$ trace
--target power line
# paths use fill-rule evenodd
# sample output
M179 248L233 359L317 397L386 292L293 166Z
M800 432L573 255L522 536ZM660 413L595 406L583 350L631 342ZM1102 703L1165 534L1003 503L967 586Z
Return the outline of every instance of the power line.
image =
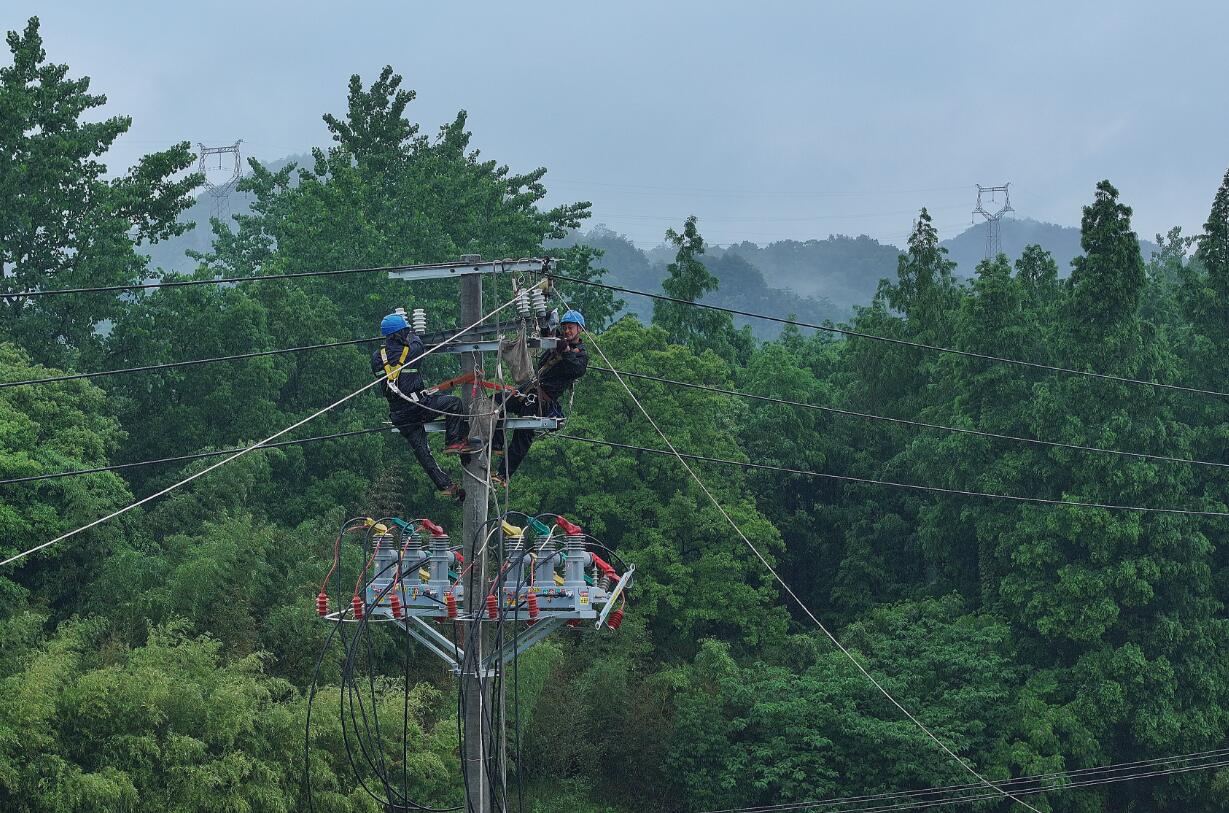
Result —
M752 216L706 216L701 218L706 222L729 223L749 222L764 223L808 222L816 221L886 217L902 215L917 215L917 209L865 212L782 217ZM603 217L621 220L681 222L685 220L689 215L672 215L604 213ZM935 212L952 211L964 208L958 205L927 209Z
M1157 508L1069 501L950 489L942 487L902 483L826 473L691 454L681 453L686 458L711 463L848 481L857 483L935 492L958 496L966 496L1062 506L1219 517L1229 517L1229 512L1191 511L1181 509ZM0 486L98 473L213 457L256 448L276 448L387 431L386 426L311 437L295 440L215 451L200 452L86 469L62 471L0 480ZM633 451L670 455L669 451L561 433L554 433L560 438ZM621 372L630 377L653 378L637 374ZM595 366L591 369L606 370Z
M1229 392L1204 389L1137 379L1109 374L1075 369L1042 363L955 349L908 340L882 336L830 325L823 325L761 314L743 310L694 301L566 276L548 271L545 275L553 279L681 304L752 318L818 330L854 338L858 338L933 352L945 353L999 363L1016 365L1035 369L1112 381L1120 383L1145 386L1219 397L1229 397Z
M83 294L194 286L201 285L235 284L249 282L283 280L311 277L322 277L361 273L372 273L385 271L414 269L416 266L398 266L394 267L377 267L289 273L273 275L255 275L240 277L164 281L160 282L125 284L106 286L43 290L33 290L10 293L0 293L0 299L25 299L72 294Z
M1069 507L1222 518L1229 518L1229 512L1150 507L1078 501L1072 501L956 489L937 486L923 485L828 473L699 455L638 446L610 441L559 433L558 437L587 443L668 456L678 456L697 461L760 470L766 470L856 483L958 496L1011 501L1021 503Z
M1089 777L1112 774L1127 770L1151 768L1168 763L1183 761L1200 761L1199 765L1190 765L1165 771L1176 772L1220 767L1229 761L1229 748L1172 755L1144 760L1116 763L1100 766L1016 777L1001 781L1002 785L1023 785L1039 783L1046 780L1075 780L1091 783ZM964 783L913 790L882 793L848 797L704 811L704 813L771 813L807 809L821 809L858 803L877 802L891 799L906 800L923 796L980 789L980 784ZM1099 783L1126 781L1154 775L1155 771L1137 771L1116 777L1099 779ZM942 803L954 803L973 800L965 798L946 798ZM1068 786L1055 786L1048 790L1061 790Z
M246 450L255 447L237 447L223 450L200 452L141 461L103 466L86 469L71 470L12 478L0 480L0 486L68 477L115 471L176 462L183 462L225 455ZM271 449L388 431L387 427L378 427L309 437L301 439L258 445L259 449Z
M666 444L672 455L676 457L687 472L772 577L832 643L881 694L958 765L983 784L1005 798L1010 799L1037 813L1042 812L988 780L965 760L961 758L889 692L823 623L797 595L771 564L755 544L744 534L739 526L689 465L621 376L614 370L616 377L640 412ZM612 363L594 339L593 345L608 366ZM592 338L592 334L585 330L586 334Z
M935 807L970 803L998 798L998 794L984 792L973 795L965 795L928 799L915 799L879 800L872 797L867 805L844 806L839 800L829 803L810 804L781 807L778 811L800 810L805 811L815 810L836 813L894 813L898 811L931 809ZM1016 795L1022 796L1052 793L1142 779L1159 777L1199 770L1208 770L1229 766L1229 759L1212 762L1135 773L1116 777L1110 776L1071 782L1064 785L1011 787Z
M269 443L309 422L374 387L378 385L387 378L385 374L345 396L268 437L161 490L66 533L0 561L0 566L6 565L72 537L166 494ZM448 342L457 338L517 302L519 298L513 298L414 358L409 359L396 369L415 363L439 349Z
M379 337L340 341L295 347L252 352L232 355L163 363L100 371L69 374L58 376L7 382L0 382L0 389L22 386L35 385L124 374L146 372L222 362L308 351L380 341Z
M43 297L61 295L113 292L206 285L233 284L261 281L283 281L293 279L315 277L326 277L364 273L399 272L427 269L437 269L443 266L466 267L473 264L464 262L399 265L264 275L255 275L240 277L163 281L159 282L125 284L106 286L43 290L33 290L10 293L0 293L0 300ZM493 264L500 264L510 260L494 260ZM483 265L492 264L492 260L486 261Z
M993 439L1025 443L1084 452L1122 456L1136 459L1222 468L1229 468L1229 463L1208 461L1154 454L1111 449L1004 434L975 429L949 426L907 419L886 416L778 398L626 371L618 371L621 375L678 386L745 398L869 420L886 422L920 428L985 437ZM592 365L588 368L607 373L615 373L612 369Z
M624 376L767 402L904 425L1082 451L1169 462L1228 468L1229 464L1061 443L928 423L794 401L620 370ZM1031 502L1043 504L1149 512L1177 513L1204 516L1229 516L1229 513L1150 508L1137 506L1090 503L951 489L941 487L884 481L693 455L688 456L696 460L891 487L935 492L953 495ZM42 474L0 480L0 485L6 485L97 473L212 457L237 452L251 447L236 447L226 450L194 453L99 467ZM127 372L133 372L310 349L305 347L175 363L27 381L0 383L0 388ZM262 445L262 448L273 448L365 434L384 430L375 428ZM662 453L658 450L583 437L560 434L563 438L627 449ZM324 347L370 341L365 339L315 346ZM590 369L613 374L613 369L591 364Z
M702 194L753 196L844 197L857 197L894 195L952 191L968 191L971 185L930 187L907 189L894 189L859 191L794 191L748 190L710 188L701 187L693 188L672 186L668 187L637 184L625 184L571 179L553 178L551 183L589 187L593 186L634 190L645 190L689 195Z

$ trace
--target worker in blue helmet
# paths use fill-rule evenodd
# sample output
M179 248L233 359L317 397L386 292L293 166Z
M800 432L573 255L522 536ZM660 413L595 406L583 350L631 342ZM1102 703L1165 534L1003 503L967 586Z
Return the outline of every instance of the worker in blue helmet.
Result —
M501 400L506 406L507 413L519 416L532 415L548 417L565 418L560 400L587 371L588 358L582 339L585 323L583 314L570 308L559 318L556 333L556 347L541 354L537 360L533 380L521 387L517 395ZM518 429L513 431L501 469L501 475L496 475L495 480L506 480L519 468L535 438L535 429ZM500 427L494 439L494 446L497 451L504 447L504 433Z
M425 352L424 343L408 323L403 313L395 312L384 317L379 326L386 343L371 355L371 372L380 378L380 391L388 401L391 421L406 440L419 463L442 495L459 500L464 499L464 492L438 464L428 446L424 424L442 418L445 425L445 454L462 454L462 464L468 461L468 455L482 450L483 439L469 437L469 424L460 398L446 395L427 389L418 367L418 360Z

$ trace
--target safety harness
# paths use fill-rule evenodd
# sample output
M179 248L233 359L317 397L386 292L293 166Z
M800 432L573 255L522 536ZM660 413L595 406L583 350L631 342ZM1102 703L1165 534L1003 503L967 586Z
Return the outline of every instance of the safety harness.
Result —
M404 367L410 351L409 346L403 346L400 356L395 366L390 363L386 347L381 347L380 356L386 376L387 385L390 390L403 399L414 404L418 404L420 400L420 393L414 392L407 394L402 392L396 384L397 380L402 372L406 371ZM417 368L412 368L407 371L413 374L417 372Z

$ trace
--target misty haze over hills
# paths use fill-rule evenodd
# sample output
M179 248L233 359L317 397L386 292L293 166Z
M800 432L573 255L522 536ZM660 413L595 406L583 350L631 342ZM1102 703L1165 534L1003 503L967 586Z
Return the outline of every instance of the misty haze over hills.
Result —
M1059 267L1060 276L1067 277L1071 270L1071 260L1082 254L1079 229L1028 219L1005 219L1000 223L1000 239L1002 251L1014 260L1020 256L1026 246L1033 244L1040 245L1052 254ZM986 233L987 223L972 226L953 238L941 241L941 245L948 250L950 259L958 263L957 273L962 276L973 276L977 264L985 255ZM1141 252L1146 263L1160 247L1139 234Z
M866 236L830 235L822 239L777 241L762 245L744 242L725 247L710 246L701 259L720 282L720 288L702 301L781 317L792 315L807 322L844 321L851 316L855 307L870 303L881 279L894 279L901 248ZM664 244L646 250L637 246L627 237L599 223L586 232L575 232L556 244L567 245L583 242L605 252L599 264L609 271L607 280L613 284L658 293L668 265L673 259L674 249ZM1014 261L1028 244L1039 244L1053 255L1063 277L1070 273L1072 259L1081 253L1079 228L1023 219L1003 219L1000 228L1002 250ZM213 238L209 223L213 200L206 193L181 218L196 222L196 227L181 236L146 248L152 267L178 273L190 273L196 266L187 251L208 252ZM977 224L940 243L957 264L956 275L970 278L985 254L986 224ZM224 218L247 213L254 198L248 193L232 191L226 202L228 211ZM652 300L625 294L626 311L648 322L652 313ZM750 325L758 338L769 338L779 334L779 325L758 320L736 319L737 325ZM292 162L309 165L311 156L290 156L266 164L273 172ZM1158 247L1152 242L1140 239L1141 250L1146 261Z

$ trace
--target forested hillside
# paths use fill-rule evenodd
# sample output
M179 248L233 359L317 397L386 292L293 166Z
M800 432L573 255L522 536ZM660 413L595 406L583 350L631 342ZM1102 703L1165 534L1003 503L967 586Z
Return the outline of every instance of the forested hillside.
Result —
M1080 229L1041 222L1028 218L1004 217L1000 222L1000 240L1002 251L1012 257L1019 256L1030 245L1041 245L1053 256L1060 270L1060 277L1066 277L1071 272L1071 261L1082 253ZM985 258L987 224L981 222L940 243L948 250L950 259L957 264L956 273L971 278L976 272L977 265ZM1147 261L1161 249L1157 244L1141 237L1139 241L1142 256Z
M841 321L852 314L850 305L841 306L826 298L800 295L791 279L774 271L767 275L758 264L735 252L707 249L698 259L718 283L697 299L703 303L793 318L807 322ZM620 235L601 226L586 232L577 232L551 244L561 246L586 245L602 252L593 264L605 271L607 283L660 294L671 258L661 263ZM780 333L780 325L737 315L734 322L740 327L748 327L759 339L776 338ZM640 296L624 299L625 305L620 313L634 315L643 321L649 321L653 310L651 301Z
M1038 245L979 264L972 279L959 278L924 209L884 281L868 284L890 249L862 238L709 252L694 218L665 234L672 261L659 271L617 235L587 230L587 202L545 208L547 169L516 171L472 150L464 112L439 127L415 122L412 93L389 67L377 76L350 77L347 108L324 113L332 139L301 164L247 167L251 212L216 226L208 253L182 281L491 257L559 255L563 295L588 317L590 370L577 384L566 432L539 440L506 492L508 509L566 514L638 568L620 630L566 629L524 656L509 695L509 809L613 813L789 810L796 801L867 797L825 810L1026 810L974 780L920 725L983 776L1004 786L1040 811L1214 813L1229 799L1229 469L1229 172L1194 243L1174 233L1145 263L1127 204L1108 180L1089 190L1070 276ZM426 308L435 329L456 326L456 280L406 283L375 273L38 296L22 293L132 284L154 273L142 251L174 236L199 184L189 144L170 145L108 181L101 166L131 121L101 116L104 88L90 88L29 22L0 74L0 559L0 594L0 811L382 812L376 763L424 810L462 802L454 676L388 625L371 625L362 693L394 727L367 738L399 743L372 757L349 739L336 641L314 607L345 518L394 514L461 528L459 507L437 493L385 423L386 401L366 392L281 440L374 430L250 453L165 496L55 545L35 548L216 463L166 457L251 445L372 382L366 340L394 307ZM787 327L766 341L708 303L817 320L856 301L845 335ZM792 252L840 267L849 300L798 284L813 266ZM76 374L340 342L313 350L91 377ZM603 279L670 294L684 302L638 300L586 284ZM603 358L623 379L696 474L690 477ZM431 357L422 367L431 382L457 373L455 362ZM351 580L363 565L353 549L342 564ZM880 797L937 787L938 795Z

